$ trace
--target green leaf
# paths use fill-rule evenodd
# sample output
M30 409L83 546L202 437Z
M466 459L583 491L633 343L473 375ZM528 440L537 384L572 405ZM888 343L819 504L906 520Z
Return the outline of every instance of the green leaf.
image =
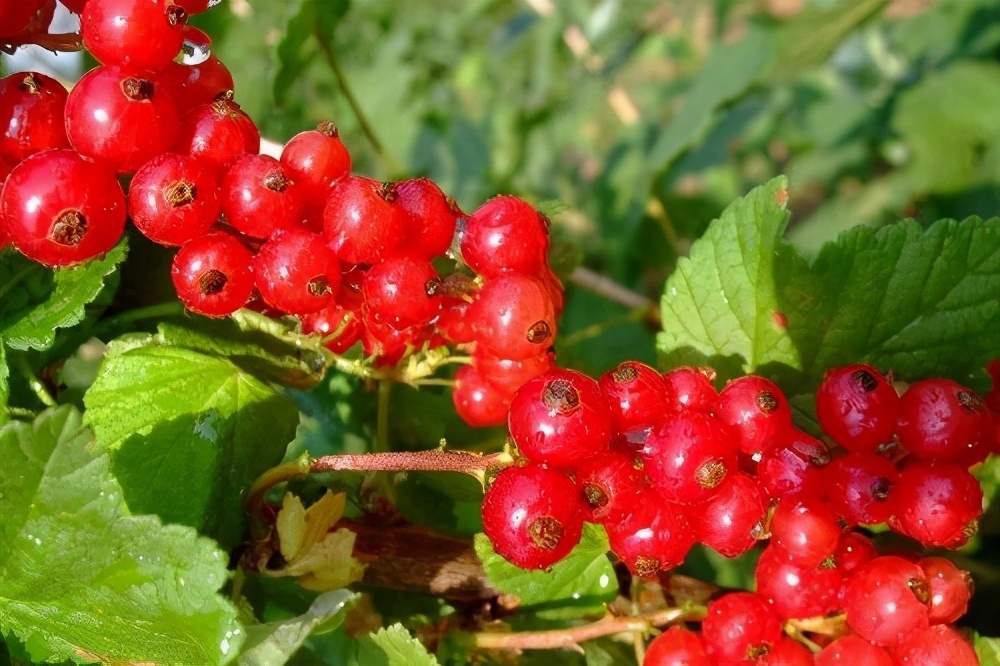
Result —
M86 306L100 294L107 278L124 259L127 252L127 244L124 239L103 257L75 267L52 270L33 262L18 254L6 252L0 258L0 339L13 349L46 349L54 343L57 329L72 326L82 321L86 313Z
M776 377L790 395L814 390L828 367L864 360L910 381L929 376L947 376L976 388L983 386L985 363L1000 354L995 333L1000 327L1000 219L943 220L924 230L912 220L875 230L856 227L823 247L811 265L781 238L788 220L786 180L779 177L729 206L681 261L666 283L662 300L663 329L656 342L666 365L712 365L723 380L751 371Z
M79 413L68 406L45 412L33 424L9 423L0 430L0 515L0 631L20 641L35 663L54 661L133 663L140 662L219 664L236 651L244 638L233 607L217 591L226 580L228 556L189 527L162 524L155 516L133 516L122 500L121 489L111 474L109 457L96 449L91 432L82 426Z
M982 666L1000 666L1000 638L988 637L976 635L973 641L973 645Z
M0 344L0 426L9 419L7 406L10 394L9 377L9 369L7 363L6 350L3 344Z
M602 528L588 523L584 525L581 541L570 554L547 571L524 570L508 562L496 553L485 534L476 534L474 542L475 549L489 579L499 591L519 597L523 606L573 601L573 605L590 605L599 604L614 597L618 591L617 579L607 555L609 548L606 534Z
M389 627L383 628L362 638L359 642L358 663L367 666L437 666L438 660L400 624L397 623Z
M93 425L100 446L111 453L114 471L124 489L127 501L134 510L157 514L166 521L189 525L219 540L227 549L239 541L243 528L242 495L260 473L280 462L288 442L293 438L299 412L290 400L228 360L191 350L153 343L156 338L148 338L146 344L113 342L108 348L99 376L84 396L88 423Z
M276 102L283 102L292 85L304 72L316 54L316 50L308 51L306 45L315 35L329 42L332 38L335 27L350 7L349 0L325 0L319 3L312 0L295 0L290 17L276 51L279 68L273 82L273 91Z
M238 662L242 666L280 666L290 659L313 633L322 633L336 629L344 620L347 608L354 603L358 595L347 590L335 590L319 595L304 614L286 620L246 627L247 638Z

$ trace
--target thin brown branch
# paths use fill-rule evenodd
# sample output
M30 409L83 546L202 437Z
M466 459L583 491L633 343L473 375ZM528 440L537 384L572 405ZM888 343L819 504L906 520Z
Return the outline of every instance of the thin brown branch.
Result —
M575 268L569 277L569 281L610 301L634 309L646 309L645 320L657 326L661 325L661 319L658 305L651 299L620 284L613 280L583 266Z
M319 472L344 471L417 471L466 473L481 479L486 472L510 465L512 461L511 455L504 453L497 453L485 455L461 451L434 450L413 452L386 452L382 453L330 455L319 457L312 461L309 471L314 473Z

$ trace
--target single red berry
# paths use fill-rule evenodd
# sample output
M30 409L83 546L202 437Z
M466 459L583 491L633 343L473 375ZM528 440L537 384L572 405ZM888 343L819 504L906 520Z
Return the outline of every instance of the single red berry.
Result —
M927 576L930 586L930 612L929 619L932 624L953 624L966 614L973 591L973 582L970 572L959 569L951 560L941 557L926 557L920 560L919 564Z
M802 567L791 562L780 548L772 545L763 550L757 564L755 573L756 591L771 604L777 614L784 618L799 619L825 615L837 610L840 605L839 592L844 581L842 573L837 568L826 563L816 567Z
M672 626L657 637L647 646L643 666L712 666L712 662L709 658L699 634L678 626Z
M322 309L302 316L303 334L317 333L323 336L325 346L335 353L342 354L357 343L362 338L363 326L360 315L360 304L355 308L342 302L341 295L345 292L342 284L338 295L332 302Z
M715 417L734 428L739 440L740 450L748 456L753 457L765 452L777 443L784 433L792 428L791 411L786 398L777 385L763 377L752 375L746 375L728 383L718 396L712 412Z
M611 408L614 431L621 433L636 429L649 428L662 420L667 407L663 399L666 386L661 376L654 368L636 361L625 361L602 375L599 380L599 384Z
M754 662L760 666L814 666L813 653L803 645L788 637L782 637L768 654Z
M108 162L120 173L132 173L145 162L173 148L179 134L179 115L176 105L167 88L159 83L157 79L133 75L116 65L91 69L75 84L66 101L65 114L66 133L72 146L82 154Z
M362 284L362 293L368 319L398 329L426 325L440 308L440 298L437 291L441 278L430 262L416 255L396 254L375 265L368 271Z
M489 382L481 371L475 365L463 366L456 374L453 401L456 411L466 424L475 427L487 427L501 425L506 422L513 394Z
M196 160L185 155L166 153L154 158L140 167L131 181L128 194L130 216L137 228L148 238L159 244L170 246L178 246L193 238L206 234L219 217L218 186L212 172Z
M98 61L106 65L124 65L133 70L157 70L167 65L180 52L183 41L183 27L186 21L186 11L171 0L89 0L85 6L81 18L81 32L84 46Z
M924 629L902 641L895 651L896 664L900 666L980 666L980 661L975 651L962 634L953 627L941 623Z
M834 555L834 562L837 570L846 577L853 573L858 568L878 556L878 552L870 539L858 532L845 532L841 537Z
M322 121L316 129L302 132L291 138L282 149L280 160L283 167L301 188L303 197L309 206L322 209L325 205L332 183L349 174L351 167L351 156L339 136L338 130L332 122Z
M287 229L276 232L258 251L252 265L256 284L264 301L272 307L289 314L306 314L320 310L330 303L338 289L341 277L339 260L325 245L319 235L300 229Z
M702 635L709 655L720 661L738 663L750 663L770 653L782 637L781 620L763 597L749 592L732 592L709 603L702 627Z
M605 524L611 549L614 553L628 568L633 575L643 578L654 578L659 572L669 570L680 565L696 541L685 510L681 506L662 500L656 493L647 489L631 499L631 506L622 506L624 514L619 521Z
M407 246L410 251L430 259L444 254L451 248L458 220L465 217L455 201L444 193L433 181L427 178L416 178L396 183L399 204L404 212L405 233Z
M186 242L174 257L171 275L178 297L191 312L212 317L225 317L244 306L253 291L254 282L250 267L253 256L250 251L234 236L224 233L211 233Z
M464 261L478 274L488 278L508 272L528 274L538 274L546 264L549 243L548 232L548 221L527 202L512 196L497 196L484 204L469 217L464 227L461 243L461 251Z
M159 74L164 84L168 86L181 114L185 113L198 106L211 103L221 96L234 90L234 80L232 74L222 61L214 56L210 56L203 61L191 64L171 62Z
M478 368L480 372L488 383L513 395L519 388L530 380L548 371L553 367L555 356L553 352L546 351L536 356L521 360L502 359L477 349L472 353L473 365Z
M396 203L397 195L395 185L381 183L365 177L348 175L334 181L327 197L323 215L323 230L326 240L344 261L355 264L373 265L381 261L401 245L403 238L402 211Z
M665 386L664 401L669 411L678 412L689 410L709 413L713 407L718 395L712 383L713 371L684 366L662 374Z
M901 443L915 458L931 461L954 461L969 466L983 460L992 448L993 424L984 403L973 391L951 380L937 378L916 382L908 388L901 398L897 433Z
M435 330L443 337L451 343L458 344L474 342L476 338L469 315L471 301L462 298L445 295L441 299L441 308L437 318L434 322ZM479 353L494 355L477 349Z
M644 487L645 480L641 461L635 457L616 450L610 450L583 463L574 470L574 476L588 509L587 521L599 523L614 523L623 519Z
M174 0L174 2L185 10L190 15L201 13L221 2L221 0Z
M704 500L711 496L727 476L737 470L737 447L739 443L734 433L721 422L704 413L688 412L670 416L650 432L641 452L649 478L653 486L667 499L684 504L693 504Z
M364 316L364 309L362 315L363 330L361 339L365 356L374 358L376 366L383 367L394 367L409 353L421 347L425 341L421 328L417 327L399 330L373 321Z
M875 452L883 445L892 440L899 409L899 398L894 388L882 374L869 365L855 364L832 369L827 372L816 394L816 413L821 426L828 436L847 450L858 452Z
M883 646L893 646L909 635L920 631L928 626L930 595L930 586L926 575L918 565L896 556L881 556L872 560L855 571L846 585L843 601L847 622L851 629L863 638Z
M69 147L65 126L65 109L68 92L59 82L46 75L35 72L20 72L0 80L0 155L18 161L43 150Z
M8 37L17 35L30 28L37 16L43 3L36 0L21 0L17 2L0 2L0 37Z
M919 541L926 547L959 548L977 531L979 518L982 514L982 489L978 481L962 466L957 463L912 461L904 465L900 472L899 481L893 489L896 512L889 524L896 530Z
M765 500L753 478L746 474L738 472L727 476L718 487L714 495L704 502L690 507L697 540L728 558L734 558L748 551L763 535L766 506Z
M892 489L898 480L898 472L893 464L880 455L869 452L856 452L834 460L820 471L820 482L824 498L835 512L850 524L875 525L888 521L895 509L892 499Z
M812 494L818 493L821 470L832 461L829 450L823 442L800 430L793 428L779 438L778 444L762 454L756 469L757 479L768 498L787 499L795 498L805 493Z
M4 220L10 240L25 256L39 263L52 267L73 265L100 256L112 249L121 237L124 230L126 215L125 197L114 172L105 165L66 149L53 149L40 152L26 159L13 169L6 179L0 199L0 219Z
M486 491L482 508L484 531L492 543L496 552L513 564L524 569L547 569L566 556L580 540L583 521L583 508L576 485L563 473L537 465L529 464L522 467L508 467L500 472Z
M824 561L833 556L843 531L837 521L836 516L827 505L812 497L804 497L794 501L785 500L779 503L772 516L771 523L772 542L786 553L790 561L800 566L808 568L820 566Z
M489 280L478 293L469 311L472 328L476 335L478 348L500 357L518 360L536 356L551 347L555 339L557 329L553 304L541 280L527 275L511 274Z
M527 382L517 391L511 404L508 422L510 435L522 455L534 462L545 463L558 467L573 467L607 450L611 434L610 408L596 381L577 371L559 368L554 368Z
M180 133L177 142L177 150L205 161L220 180L231 163L240 155L260 153L260 133L251 118L227 95L206 104L193 107L182 116Z
M865 640L857 635L849 634L837 639L824 648L815 658L815 666L896 666L894 660L886 650Z
M221 210L229 224L246 236L257 239L266 239L278 230L289 229L296 225L303 203L297 185L290 180L278 160L266 155L241 155L234 159L221 182L220 193Z

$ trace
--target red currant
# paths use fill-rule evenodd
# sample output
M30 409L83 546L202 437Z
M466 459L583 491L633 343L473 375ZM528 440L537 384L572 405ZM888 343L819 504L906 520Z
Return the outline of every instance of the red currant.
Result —
M440 298L434 296L440 277L428 260L409 254L399 254L390 257L374 266L368 271L362 284L362 293L368 317L373 321L398 329L426 325L440 308Z
M851 524L874 525L888 521L895 508L891 500L892 490L898 479L898 473L893 464L878 454L867 452L856 452L835 460L821 470L820 479L825 499L837 514Z
M700 636L696 633L678 626L672 626L653 640L647 647L643 666L712 666Z
M81 30L84 47L100 62L107 65L126 65L132 70L155 70L164 67L180 52L183 41L183 27L186 21L186 12L171 0L89 0L85 6L81 18Z
M184 155L166 153L154 158L140 167L131 181L128 194L130 216L136 226L145 236L162 245L178 246L193 238L206 234L219 216L218 187L212 172L196 160Z
M669 570L680 565L696 541L687 516L682 507L663 500L653 492L646 490L632 498L631 506L623 506L624 516L619 521L605 524L611 549L636 577L653 578L660 572Z
M713 408L713 414L726 424L733 426L738 437L741 451L748 456L756 456L772 447L784 433L792 428L791 413L787 400L777 385L763 377L752 375L747 375L732 381L721 391Z
M469 217L465 225L461 242L461 250L464 261L477 273L485 277L494 277L506 272L538 274L546 263L549 242L547 220L525 201L512 196L497 196L484 204Z
M229 224L248 237L258 239L266 239L278 230L289 229L296 225L303 203L298 188L287 176L277 159L266 155L243 155L235 158L221 183L220 196L221 209Z
M323 230L325 238L342 259L350 263L373 265L381 261L402 244L403 236L402 210L396 203L397 196L395 185L382 183L360 176L346 175L333 182L326 200L323 216Z
M452 245L458 219L464 217L454 200L444 194L434 182L427 178L416 178L397 183L398 202L404 213L406 243L409 251L429 259L445 254Z
M260 134L252 120L229 96L223 96L210 103L192 107L181 119L181 130L177 142L177 150L201 159L211 168L221 180L228 166L238 157L245 154L257 154L260 149Z
M762 534L766 510L765 500L753 478L746 474L738 472L727 476L708 500L690 508L698 540L728 558L734 558L748 551Z
M501 359L477 349L473 353L473 365L478 369L488 383L512 395L518 389L527 382L551 369L554 363L554 353L547 351L536 356L521 360Z
M714 378L714 371L689 367L681 367L664 373L663 378L665 386L664 401L669 411L679 412L689 410L709 413L713 407L718 395L712 383L710 373Z
M39 72L14 73L0 81L0 154L17 162L45 149L66 148L70 146L65 129L65 109L68 92L58 81Z
M919 564L927 576L930 587L930 612L929 619L932 624L953 624L966 614L973 591L973 582L969 572L959 569L952 561L942 557L926 557L920 560Z
M902 396L897 431L901 443L915 458L932 461L955 461L967 466L983 461L992 447L993 425L984 403L974 392L951 380L938 378L924 380L912 384Z
M636 361L625 361L602 375L599 380L599 384L609 403L615 431L620 432L651 427L661 420L666 409L663 398L666 388L661 376L654 368Z
M610 450L585 462L575 469L574 476L589 510L587 520L599 523L614 523L623 519L644 487L644 476L641 462L632 456L618 450Z
M760 659L772 651L782 637L781 621L762 596L746 592L732 592L708 603L706 616L702 624L702 635L710 656L722 662L747 663Z
M858 568L876 557L878 553L875 547L869 538L857 532L845 532L841 537L834 555L834 562L837 570L845 576L849 576Z
M453 400L456 411L466 424L475 427L487 427L500 425L506 422L511 401L512 395L490 383L475 365L462 367L456 374Z
M849 451L874 452L881 446L892 440L899 409L899 398L892 384L873 367L861 363L833 369L827 372L816 394L816 405L817 417L823 430L829 437Z
M178 297L189 311L212 317L226 317L245 305L253 290L254 282L250 266L252 259L252 253L234 236L224 233L211 233L186 242L174 257L171 275Z
M771 604L777 614L784 618L805 618L825 615L838 609L840 588L843 582L843 575L839 570L826 564L816 567L802 567L791 562L780 548L772 545L763 550L757 564L755 573L756 591Z
M780 499L794 498L806 492L813 493L819 486L818 480L824 466L829 464L831 459L829 450L823 442L800 430L793 428L780 437L777 445L763 453L756 469L759 483L768 497Z
M823 649L815 658L815 666L896 666L895 662L886 650L856 635L850 634L838 638Z
M844 601L847 623L855 633L868 640L883 646L893 646L910 634L920 631L928 626L930 594L930 586L926 575L918 565L896 556L882 556L872 560L855 571L845 588Z
M306 314L320 310L331 302L339 286L341 277L339 261L325 245L319 235L300 229L285 229L277 232L261 246L253 260L253 271L257 287L264 301L272 307L289 314Z
M337 180L349 174L351 167L351 156L342 141L334 124L328 121L322 121L315 130L301 132L290 139L283 148L280 159L282 166L295 182L301 187L303 198L309 206L321 208L325 206L331 184Z
M548 349L553 343L557 330L553 304L541 280L527 275L511 274L490 280L483 286L469 310L469 317L478 342L477 347L496 356L518 360L536 356Z
M234 89L234 79L228 68L216 56L210 56L203 61L193 64L171 62L160 74L164 84L168 86L178 106L179 112L183 114L198 106L211 103L221 96Z
M703 413L689 412L671 416L651 431L641 452L649 478L655 488L666 498L684 504L690 504L702 501L710 497L730 472L735 472L737 468L737 451L738 441L733 433L719 421Z
M341 302L340 295L344 293L343 284L337 298L324 308L315 312L302 316L303 333L318 333L325 338L324 343L326 347L335 353L342 354L359 341L363 332L363 326L360 316L360 310L346 305Z
M786 500L779 503L772 516L771 525L772 542L786 553L790 561L799 566L809 568L819 566L834 554L843 531L839 525L833 511L825 504L814 498L808 497L793 501Z
M896 512L889 524L894 529L919 541L927 547L960 548L978 529L978 520L982 513L982 489L978 481L963 467L954 463L935 463L912 461L904 465L900 472L899 481L893 489Z
M896 663L900 666L980 666L980 661L975 651L965 638L954 627L938 624L927 628L905 639L895 650Z

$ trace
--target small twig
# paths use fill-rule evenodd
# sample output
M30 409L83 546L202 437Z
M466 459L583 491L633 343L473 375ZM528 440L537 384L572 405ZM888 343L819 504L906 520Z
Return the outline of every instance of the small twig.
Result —
M173 316L178 316L184 313L183 303L178 300L174 300L124 311L101 321L97 323L90 335L98 338L107 333L112 333L124 325L147 319L161 319Z
M786 630L790 629L800 632L806 632L818 634L835 638L842 636L848 633L848 629L845 615L841 614L828 617L819 617L791 620L786 623Z
M83 44L80 33L38 34L33 34L12 41L8 38L2 42L2 50L8 53L13 53L18 47L28 45L36 45L50 51L73 52L83 50Z
M570 648L582 642L615 634L633 632L649 632L652 628L673 624L687 620L697 620L704 616L704 607L692 607L690 608L673 608L640 616L613 617L609 616L592 623L563 629L507 633L491 632L477 632L472 635L474 647L485 649L505 649L518 650Z
M390 409L392 382L384 379L379 382L377 392L377 411L376 434L374 449L375 452L386 452L390 450L389 441L390 413Z
M32 369L27 360L23 355L15 355L15 365L26 379L30 388L42 404L48 407L56 407L58 403Z
M658 305L649 298L622 285L609 278L584 267L576 267L569 277L569 281L578 286L593 292L612 302L634 309L642 308L645 312L645 319L652 324L661 325L661 318Z
M514 461L510 455L504 452L484 455L460 451L450 451L434 450L411 452L390 452L363 454L346 454L322 456L313 460L309 467L309 473L340 471L416 471L465 473L480 478L487 472L508 466Z

